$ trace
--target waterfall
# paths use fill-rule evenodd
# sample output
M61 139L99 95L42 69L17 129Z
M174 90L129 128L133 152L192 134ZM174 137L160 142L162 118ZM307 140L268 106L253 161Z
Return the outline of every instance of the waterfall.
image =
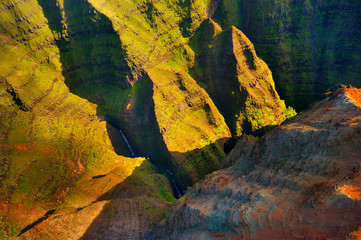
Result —
M170 180L170 183L173 187L175 197L178 198L182 197L182 193L179 189L176 182L175 181L174 173L168 169L165 169L157 164L152 162L153 164L159 168L165 173L168 175L168 179ZM121 129L118 129L121 135L123 140L127 146L128 149L131 155L132 158L133 156L134 158L135 154L128 140L124 134Z
M183 197L182 196L182 195L178 188L177 184L176 184L174 179L172 177L172 182L177 194L177 198Z
M120 132L123 139L126 144L131 155L132 158L133 156L134 158L135 154L128 141L126 137L122 131L122 130L119 129L119 133Z

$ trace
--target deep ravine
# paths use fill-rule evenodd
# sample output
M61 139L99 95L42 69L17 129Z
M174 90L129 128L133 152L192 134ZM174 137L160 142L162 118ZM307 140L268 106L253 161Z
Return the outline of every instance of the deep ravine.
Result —
M161 171L166 175L172 188L173 194L174 197L178 199L183 196L183 192L180 189L179 185L178 185L173 172L168 169L166 169L157 163L156 164L153 160L149 159L152 164L154 165ZM128 140L123 132L120 128L116 129L119 131L122 137L122 138L128 149L131 157L136 157L136 155Z

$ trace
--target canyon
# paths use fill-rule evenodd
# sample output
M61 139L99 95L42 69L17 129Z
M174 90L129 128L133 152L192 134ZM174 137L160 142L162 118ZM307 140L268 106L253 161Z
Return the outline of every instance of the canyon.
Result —
M361 187L360 157L361 131L360 125L361 117L361 89L343 86L327 94L324 99L293 119L259 138L247 135L242 136L234 149L222 162L223 169L209 175L202 181L194 186L170 211L160 227L155 231L152 239L299 239L303 238L324 239L360 239L358 231L361 225L360 211Z
M360 90L349 85L360 87L361 5L359 1L277 0L268 1L228 0L0 0L0 239L242 239L357 238L361 227L359 202L360 120Z

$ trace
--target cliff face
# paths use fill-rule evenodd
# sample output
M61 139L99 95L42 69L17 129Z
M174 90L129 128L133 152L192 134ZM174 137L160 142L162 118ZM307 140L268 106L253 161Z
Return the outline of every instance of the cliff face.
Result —
M166 177L159 173L149 162L145 161L142 165L134 170L133 174L124 181L119 181L119 173L113 171L103 176L93 179L83 179L74 192L75 194L70 199L47 218L31 227L19 237L17 239L108 239L140 239L145 235L147 230L159 222L165 212L175 200L171 193Z
M21 234L20 238L39 239L58 236L69 238L103 236L114 237L109 229L115 228L118 236L124 234L126 230L133 229L128 238L139 237L160 218L174 200L170 193L170 186L165 176L144 158L127 158L130 154L125 143L121 140L120 128L133 147L136 156L150 157L152 162L172 170L181 187L185 188L203 178L206 174L219 168L221 159L225 156L223 149L224 141L231 137L228 125L233 126L239 118L231 118L219 110L223 100L217 104L210 88L201 85L203 75L193 75L199 60L197 50L188 44L202 22L217 10L219 1L198 0L189 2L171 1L107 1L31 0L25 1L5 0L0 3L0 119L0 185L0 239ZM237 68L233 82L254 99L260 99L263 93L272 97L270 105L263 102L248 102L258 108L265 103L265 109L278 105L281 109L275 115L283 118L284 106L275 92L268 68L255 54L253 47L241 32L233 28L225 33L226 38L218 43L228 51L249 48L252 68L259 69L267 78L259 89L254 79L262 79L262 75L252 72L247 76L243 76L249 69L242 69L247 53L232 53L236 57L226 60ZM122 196L124 189L137 189L136 193ZM122 225L129 218L134 219L134 226ZM267 120L253 129L275 123ZM77 230L68 228L74 221L79 223ZM218 96L227 98L228 91ZM99 227L91 222L105 224ZM219 79L213 78L214 83L219 83ZM216 57L224 57L220 52Z
M357 240L361 223L359 206L361 183L360 173L361 115L361 89L343 87L328 93L326 98L298 116L290 122L279 127L259 139L247 136L242 137L235 148L224 160L224 166L233 166L211 174L203 181L192 188L176 205L153 236L154 239L189 239L193 238L216 239L279 239L322 238L345 239L347 236Z
M195 65L192 71L201 86L204 86L207 91L214 100L217 106L223 114L230 129L234 136L240 136L244 131L249 132L255 131L270 125L278 125L283 121L285 113L285 104L280 99L275 89L274 83L271 72L266 63L257 56L253 45L245 35L239 30L234 27L224 31L212 20L208 18L200 27L190 44L194 49L196 54Z
M70 91L96 104L98 116L105 119L114 127L121 128L135 149L137 155L146 156L168 168L172 169L183 188L198 181L206 174L218 168L220 159L224 156L223 143L230 135L224 116L234 136L240 136L244 127L251 131L269 125L278 124L283 120L284 106L274 89L271 74L264 62L258 59L248 39L246 45L250 47L252 70L242 69L245 53L233 53L240 58L232 58L227 61L237 66L239 75L234 70L232 82L242 90L236 91L237 101L231 106L237 110L222 109L233 100L227 95L233 95L229 88L222 94L212 96L212 91L206 87L205 91L189 75L196 53L187 44L203 20L217 9L218 4L200 0L189 3L150 1L120 3L116 1L56 1L39 1L54 36L56 44L59 50L63 76ZM228 42L220 40L217 49L220 51L228 46L236 51L243 49L238 38L246 39L244 35L234 28ZM126 156L127 152L123 145L118 152ZM262 100L264 93L270 98L268 103ZM242 110L235 104L245 102ZM226 65L217 68L226 73ZM259 81L263 85L260 89L256 86ZM223 58L221 53L212 58ZM218 111L224 112L223 117ZM221 82L219 78L215 82ZM198 165L198 169L193 166Z
M64 82L59 51L53 35L41 8L36 1L1 1L0 6L0 39L1 43L0 70L1 74L0 89L0 137L0 185L1 202L0 215L0 238L8 239L10 234L18 234L21 229L40 218L48 211L58 206L68 198L80 177L90 178L97 175L105 174L114 170L119 175L118 182L123 181L144 159L130 159L116 154L109 138L106 123L97 117L95 105L71 93Z
M215 18L222 26L236 26L246 34L255 45L259 56L268 63L273 73L279 95L289 104L299 109L304 109L329 87L337 83L352 84L360 87L360 62L361 55L359 47L361 43L361 3L357 1L324 1L318 0L312 1L304 0L300 1L292 0L283 1L275 0L270 1L260 0L253 1L245 0L223 0L221 4Z
M71 91L98 105L97 114L108 121L113 126L122 130L134 148L137 155L149 157L154 161L175 172L183 187L193 183L218 167L221 157L208 159L214 162L211 167L202 170L202 174L198 174L183 156L185 153L229 137L228 127L207 93L203 92L198 99L198 94L203 90L190 78L186 78L186 73L180 74L181 70L175 70L168 67L168 71L158 66L171 60L176 52L185 45L198 26L207 16L213 5L207 1L195 1L178 5L178 1L170 1L166 3L159 1L132 1L125 3L113 1L44 1L40 2L55 36L60 52L60 59L63 65L62 72ZM213 149L202 150L210 154L224 156L221 142ZM188 135L182 146L174 142ZM160 74L175 73L168 79L160 76ZM182 162L171 153L176 152L181 156ZM185 125L188 128L177 132L173 131ZM125 155L129 153L123 148L118 152ZM180 162L188 168L178 166ZM207 120L215 118L214 122Z

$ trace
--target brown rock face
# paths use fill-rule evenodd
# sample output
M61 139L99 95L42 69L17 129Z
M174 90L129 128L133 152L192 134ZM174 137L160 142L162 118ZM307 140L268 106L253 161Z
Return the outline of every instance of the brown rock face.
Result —
M350 87L341 86L330 93L320 102L288 123L272 131L256 141L252 138L245 137L241 139L237 146L224 160L224 165L235 163L232 167L222 170L210 175L202 182L193 187L179 202L159 228L153 235L153 239L334 239L357 238L361 224L361 174L360 170L361 152L361 106L360 102L361 90Z

